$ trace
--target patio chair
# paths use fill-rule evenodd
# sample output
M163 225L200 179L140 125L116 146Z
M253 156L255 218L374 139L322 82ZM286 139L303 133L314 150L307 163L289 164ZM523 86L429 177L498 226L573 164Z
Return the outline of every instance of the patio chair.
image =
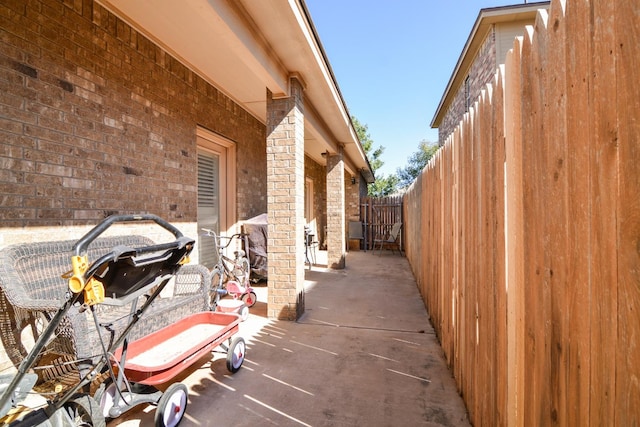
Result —
M361 242L365 240L363 229L363 223L360 221L349 221L348 231L349 243L349 249L351 249L351 240L357 240L358 248ZM364 246L366 252L366 243Z
M375 236L373 244L373 252L375 255L376 246L379 245L379 256L382 251L382 249L385 245L391 249L393 253L396 246L402 256L401 243L401 239L400 235L402 224L401 222L397 222L392 225L389 231L380 236Z

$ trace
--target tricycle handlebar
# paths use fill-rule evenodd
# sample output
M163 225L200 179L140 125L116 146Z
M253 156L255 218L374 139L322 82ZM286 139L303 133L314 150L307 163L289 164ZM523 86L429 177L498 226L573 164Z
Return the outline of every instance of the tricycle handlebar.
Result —
M217 249L224 249L228 247L231 243L234 238L241 238L249 235L246 233L236 233L230 236L225 236L218 234L213 230L205 228L201 228L202 231L204 231L206 236L213 237L216 245ZM223 245L223 239L227 241L227 243Z

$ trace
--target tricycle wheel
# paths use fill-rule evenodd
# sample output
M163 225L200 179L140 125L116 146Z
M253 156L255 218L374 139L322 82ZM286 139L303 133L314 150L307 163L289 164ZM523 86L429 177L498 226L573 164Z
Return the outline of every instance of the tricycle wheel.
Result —
M76 395L63 405L63 408L71 420L73 426L82 427L106 427L106 422L98 404L90 395Z
M248 287L250 283L250 277L251 269L249 260L245 257L243 257L240 261L240 263L242 271L242 277L240 281L240 282L244 288Z
M232 340L228 350L227 355L226 362L227 368L232 374L238 371L242 365L245 357L246 349L246 345L244 339L240 337L237 337Z
M179 424L185 412L188 399L188 391L186 386L181 383L172 383L162 395L157 404L155 415L155 423L156 427L173 427Z
M249 307L254 307L252 306L256 304L257 296L255 292L251 291L252 292L245 293L242 297L242 301Z
M218 268L214 268L211 272L211 278L210 301L210 309L215 312L217 304L220 299L220 293L223 289L223 276Z

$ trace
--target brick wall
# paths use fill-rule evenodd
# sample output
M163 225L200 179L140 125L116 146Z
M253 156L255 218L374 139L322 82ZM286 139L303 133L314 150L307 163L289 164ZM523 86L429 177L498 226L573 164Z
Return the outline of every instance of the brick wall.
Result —
M354 177L356 183L352 183L352 176L346 170L344 179L345 185L345 210L346 222L351 221L359 221L360 217L360 208L361 186L363 180L361 176Z
M298 80L291 78L291 97L273 99L270 93L267 98L267 187L269 207L268 214L268 317L289 320L297 320L304 311L304 143L304 106L302 86Z
M497 65L496 58L495 33L495 28L492 28L483 42L483 44L474 60L468 73L470 91L471 107L479 96L482 90L492 79L495 73ZM452 102L439 127L439 144L443 145L447 137L451 134L462 119L466 111L465 90L465 85L464 80L456 93Z
M330 268L341 269L345 267L345 259L344 257L346 245L345 231L346 227L345 217L346 213L345 188L345 171L344 167L343 152L327 156L327 250L328 264Z
M266 150L264 125L207 82L100 5L89 1L5 1L0 8L0 229L22 229L37 226L43 230L95 223L111 213L151 212L173 222L194 222L197 216L196 127L202 126L237 143L238 219L244 219L266 211Z
M324 232L327 221L327 172L325 167L315 162L310 157L305 157L305 177L313 179L314 185L314 206L317 223L317 229L319 241L322 248L326 248ZM355 184L351 183L351 174L345 170L343 179L345 187L345 217L348 225L348 220L358 221L360 217L360 198L367 196L367 186L362 176L355 176ZM348 233L347 229L344 233Z

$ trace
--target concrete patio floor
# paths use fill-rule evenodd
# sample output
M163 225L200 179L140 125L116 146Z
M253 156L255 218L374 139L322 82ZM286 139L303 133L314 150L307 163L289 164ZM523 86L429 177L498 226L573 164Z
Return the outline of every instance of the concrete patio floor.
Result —
M245 365L234 375L229 374L223 354L208 355L177 379L189 387L189 403L180 426L469 426L465 407L449 371L405 257L386 251L380 255L362 251L350 251L347 256L347 267L343 270L326 269L326 253L319 252L317 265L306 268L305 295L306 312L296 323L266 319L266 286L257 286L258 302L251 310L250 318L241 324L240 334L247 342ZM109 422L108 426L153 426L154 406L140 406Z

